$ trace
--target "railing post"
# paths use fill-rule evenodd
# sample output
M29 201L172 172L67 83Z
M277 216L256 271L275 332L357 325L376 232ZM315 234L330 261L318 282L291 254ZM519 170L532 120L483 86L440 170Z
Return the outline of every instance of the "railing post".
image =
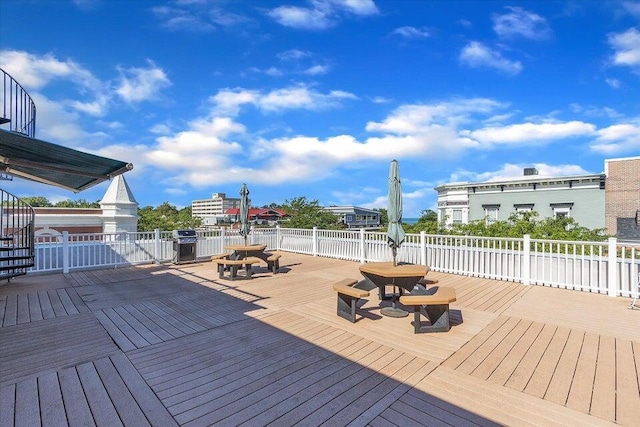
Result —
M280 250L280 243L281 231L280 226L278 223L276 226L276 250Z
M154 264L159 264L160 262L161 246L160 234L160 230L156 228L154 231Z
M616 297L617 295L618 282L617 281L617 239L614 237L610 237L608 240L608 278L607 283L608 295L612 297Z
M220 250L216 251L219 253L225 252L224 251L226 235L226 227L221 227L220 232Z
M313 227L312 234L312 254L314 257L317 256L318 250L318 242L317 231L317 227Z
M366 260L366 255L365 250L366 252L365 239L365 231L364 229L360 229L359 239L360 239L359 243L360 249L360 262L364 264Z
M69 235L68 231L62 231L62 259L63 273L65 274L69 273L69 268L70 263L69 254Z
M521 262L521 273L522 275L521 280L524 285L531 285L531 239L530 235L526 234L523 237L523 250L522 252L523 256Z
M250 244L255 244L255 231L254 233L255 228L254 225L251 225L250 228L250 234L251 238L250 240Z
M420 231L420 244L421 264L424 265L428 265L427 262L427 258L426 237L426 232L424 231Z

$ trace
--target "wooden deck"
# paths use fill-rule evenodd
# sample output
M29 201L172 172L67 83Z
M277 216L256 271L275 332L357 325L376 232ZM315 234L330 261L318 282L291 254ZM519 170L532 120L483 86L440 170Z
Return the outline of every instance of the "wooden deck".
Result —
M566 426L609 425L636 426L640 417L640 310L629 310L629 299L436 273L427 276L457 289L458 300L452 307L452 330L446 333L414 335L410 317L397 319L381 316L376 292L362 302L355 325L336 315L336 296L331 283L344 278L360 279L358 263L285 253L281 260L281 273L274 275L261 266L251 280L221 281L212 263L134 267L15 278L9 283L0 284L0 426L72 425L124 426L238 426L314 426L511 425Z

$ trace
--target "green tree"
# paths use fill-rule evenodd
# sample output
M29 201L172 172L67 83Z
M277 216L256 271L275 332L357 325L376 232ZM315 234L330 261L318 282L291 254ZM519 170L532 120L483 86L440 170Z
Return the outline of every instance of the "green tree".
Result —
M177 229L186 229L199 228L202 224L201 218L191 218L191 206L179 210L168 202L164 202L156 208L149 206L138 209L138 231L152 231L156 229L163 231L169 231Z
M309 201L306 197L302 196L290 200L286 200L282 207L290 216L282 225L292 228L298 228L309 229L315 227L323 229L338 229L343 228L343 224L338 224L336 216L332 213L326 210L319 204L318 200Z
M604 229L590 229L580 226L573 218L563 217L538 219L538 212L513 212L506 221L498 221L488 224L483 220L478 220L465 224L455 224L447 231L449 234L491 237L520 238L527 234L534 239L578 241L601 241L606 240L607 236Z
M436 212L432 210L421 210L421 216L415 224L411 225L405 225L405 231L411 233L420 233L422 230L428 234L443 234L445 230L438 222L438 217Z
M70 208L99 208L100 206L98 201L94 202L90 202L84 199L74 200L69 199L60 201L55 204L55 207Z
M33 207L53 207L53 205L46 197L40 196L33 196L29 197L22 197L21 200Z
M385 208L381 208L373 210L380 212L380 220L381 226L385 227L386 226L388 225L388 216L387 209Z
M202 226L202 219L198 217L192 217L192 211L191 206L189 206L179 210L177 213L176 222L177 228L182 229L194 229Z

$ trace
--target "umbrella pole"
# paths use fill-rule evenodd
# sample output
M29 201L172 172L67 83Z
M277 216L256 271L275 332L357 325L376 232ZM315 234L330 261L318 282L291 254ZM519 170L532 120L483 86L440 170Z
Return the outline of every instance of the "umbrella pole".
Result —
M394 268L397 264L396 262L397 250L394 246L392 249L393 263Z

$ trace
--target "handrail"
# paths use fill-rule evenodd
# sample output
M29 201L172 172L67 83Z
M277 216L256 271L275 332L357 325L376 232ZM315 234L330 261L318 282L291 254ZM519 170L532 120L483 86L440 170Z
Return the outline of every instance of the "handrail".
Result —
M35 138L36 122L36 106L29 94L13 77L1 68L2 77L2 92L0 93L1 99L1 111L0 124L9 123L9 130L21 133L33 138Z
M640 245L618 242L613 237L606 242L574 242L546 241L529 238L500 238L430 235L423 232L419 234L407 234L405 242L398 250L398 258L404 262L429 265L432 271L517 282L527 285L547 286L626 297L638 296L634 278L640 273ZM71 234L65 231L57 235L39 235L36 241L36 265L29 271L36 272L70 271L91 268L150 263L171 262L175 255L170 232L149 232ZM361 230L290 229L277 227L273 228L254 228L249 236L251 244L266 244L268 249L362 262L391 260L391 252L387 244L386 233ZM223 228L218 230L198 231L197 258L204 259L223 252L226 245L243 243L243 238L236 230Z
M0 188L0 243L2 247L0 254L0 279L8 278L26 273L27 268L34 265L35 257L35 211L30 205L14 195Z

